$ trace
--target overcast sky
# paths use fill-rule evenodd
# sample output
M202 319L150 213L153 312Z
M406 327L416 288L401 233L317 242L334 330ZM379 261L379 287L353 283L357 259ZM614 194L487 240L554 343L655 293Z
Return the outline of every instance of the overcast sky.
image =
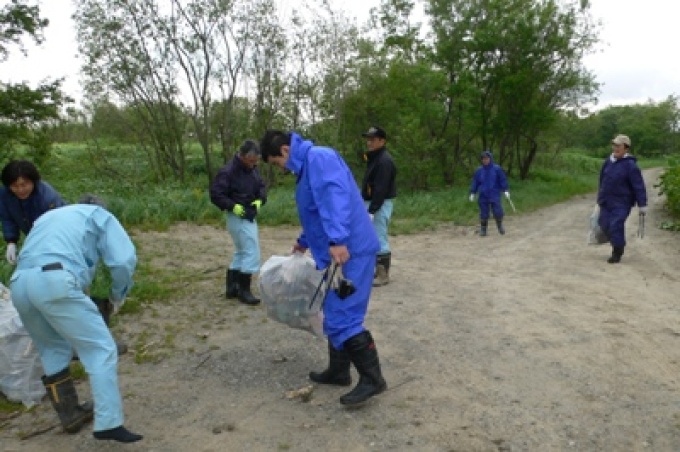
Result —
M677 54L675 30L680 3L676 0L591 0L593 16L602 21L600 52L587 58L585 62L587 68L593 72L602 85L598 108L608 105L644 102L648 100L661 101L673 94L680 94L680 59ZM38 48L28 44L28 57L23 57L14 47L9 61L0 65L0 81L18 81L27 80L33 85L46 78L66 77L64 88L66 92L77 99L81 97L78 72L80 65L72 20L73 7L71 0L41 0L42 15L50 20L44 44ZM379 0L336 0L349 14L363 21L367 17L370 7L379 5ZM284 4L293 5L297 0L282 0ZM0 0L1 5L7 4L7 0Z

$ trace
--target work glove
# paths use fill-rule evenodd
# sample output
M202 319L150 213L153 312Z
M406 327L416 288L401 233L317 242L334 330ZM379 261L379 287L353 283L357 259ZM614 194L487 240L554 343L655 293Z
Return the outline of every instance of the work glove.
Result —
M639 214L643 216L645 216L647 212L647 206L642 206L640 207L639 208Z
M510 195L509 191L505 191L504 194L507 199L510 199Z
M243 217L245 214L245 209L243 205L239 204L235 204L232 210L232 212L236 215L240 217Z
M473 192L471 195L470 193L469 200L470 202L474 202L475 196L475 195Z
M257 212L259 213L259 211L262 205L262 200L258 199L257 199L250 204L255 207Z
M17 256L17 247L15 243L10 243L7 245L6 254L6 258L9 264L14 265L16 264Z

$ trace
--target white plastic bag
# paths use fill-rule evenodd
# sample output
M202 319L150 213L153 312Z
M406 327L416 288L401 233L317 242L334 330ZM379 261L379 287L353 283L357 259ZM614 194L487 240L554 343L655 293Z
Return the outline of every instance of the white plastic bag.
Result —
M259 280L259 286L260 296L269 318L285 324L292 328L306 330L319 337L323 337L323 313L321 309L325 293L325 284L321 284L323 273L317 270L313 260L309 257L300 253L295 253L288 256L273 256L264 263L260 271Z
M587 245L597 245L607 243L609 241L605 233L601 229L598 222L600 210L598 205L596 205L593 210L590 217L590 227L587 239Z
M17 312L12 303L9 290L0 283L0 390L10 401L21 402L29 408L41 400L45 394L45 390L40 378L44 373L38 352L22 323Z

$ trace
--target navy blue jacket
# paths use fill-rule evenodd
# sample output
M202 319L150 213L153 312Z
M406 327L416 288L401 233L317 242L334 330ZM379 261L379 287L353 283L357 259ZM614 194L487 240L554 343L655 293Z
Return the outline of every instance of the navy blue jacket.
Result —
M475 172L473 178L470 189L470 194L477 194L479 191L479 202L500 202L500 193L508 190L508 184L506 175L502 168L498 165L494 163L492 154L486 150L482 155L490 158L489 164L480 166Z
M33 191L26 200L20 200L9 188L3 187L0 188L0 219L2 223L3 235L6 242L12 242L16 243L19 239L21 232L28 234L32 227L34 222L46 211L66 205L66 203L55 189L46 182L40 180L35 186Z
M602 166L600 174L598 196L597 201L600 206L610 209L623 207L630 208L636 204L641 207L647 206L647 195L643 177L641 171L637 165L635 156L626 155L619 159L607 158Z
M210 187L210 198L213 204L222 210L232 211L236 204L241 204L245 209L245 218L251 221L256 217L257 211L256 207L250 204L255 200L260 199L264 205L266 202L266 188L257 168L249 168L241 162L237 154L231 161L222 167L219 171Z
M369 213L374 214L381 208L385 199L392 199L396 197L396 167L390 155L387 151L385 147L380 149L366 153L367 159L367 169L362 182L361 194L363 199L370 202L368 209Z

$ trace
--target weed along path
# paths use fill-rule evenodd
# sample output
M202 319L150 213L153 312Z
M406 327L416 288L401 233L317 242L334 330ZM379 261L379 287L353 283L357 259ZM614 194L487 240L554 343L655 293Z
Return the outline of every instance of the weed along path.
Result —
M627 224L628 246L621 265L608 265L609 246L586 246L588 219L596 196L583 196L536 212L508 216L505 236L478 237L474 227L442 226L435 231L393 238L392 283L374 290L367 323L376 340L389 390L358 409L346 409L337 401L347 388L314 387L311 397L297 398L290 392L308 386L307 372L322 369L327 362L325 342L267 319L263 307L246 307L224 297L224 272L230 244L225 230L182 223L165 232L135 233L141 260L171 275L179 288L173 298L147 306L142 314L122 316L115 329L116 336L126 339L134 351L120 360L120 378L128 427L145 435L145 439L124 449L151 451L360 451L389 450L446 451L601 451L680 451L680 236L655 227L663 220L662 202L653 187L661 171L646 171L650 204L645 238L636 239L636 210ZM0 423L0 449L8 451L47 451L120 450L120 445L95 442L88 429L72 437L52 430L22 441L16 437L51 426L57 421L47 401L33 411ZM296 236L295 228L262 229L262 256L286 253ZM78 385L81 396L90 395L87 381Z

